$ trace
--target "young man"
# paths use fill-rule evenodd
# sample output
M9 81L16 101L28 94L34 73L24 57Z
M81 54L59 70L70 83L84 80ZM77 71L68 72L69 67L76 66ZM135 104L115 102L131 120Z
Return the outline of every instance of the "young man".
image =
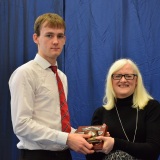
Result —
M62 71L58 70L55 74L50 67L53 66L57 66L57 58L61 53L66 40L65 33L65 23L63 18L56 14L48 13L40 16L35 20L33 39L36 44L38 48L38 52L34 60L32 60L16 69L10 78L9 83L10 90L11 96L11 111L13 128L14 132L20 141L17 145L21 152L20 156L20 160L72 160L71 155L68 147L73 150L85 154L89 154L95 152L90 148L94 147L90 144L84 139L89 137L89 135L74 134L75 130L71 126L68 118L69 130L67 131L62 131L60 102L57 78L57 72L63 87L66 99L67 95L67 80L66 76Z

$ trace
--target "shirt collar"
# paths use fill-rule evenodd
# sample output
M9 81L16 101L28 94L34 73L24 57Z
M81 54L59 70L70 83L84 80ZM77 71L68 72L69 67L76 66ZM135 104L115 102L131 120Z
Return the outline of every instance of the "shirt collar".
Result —
M46 69L50 67L51 65L49 62L38 54L37 53L34 59L35 62L36 60L36 64L37 63L44 69ZM56 61L56 65L57 67L57 63Z

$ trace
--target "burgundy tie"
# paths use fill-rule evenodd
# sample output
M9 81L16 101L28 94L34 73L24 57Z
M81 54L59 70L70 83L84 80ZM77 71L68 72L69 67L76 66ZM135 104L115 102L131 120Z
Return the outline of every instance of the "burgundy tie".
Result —
M68 105L66 101L65 95L63 87L63 85L59 76L57 72L57 66L52 66L50 67L52 70L56 75L57 82L58 86L59 94L60 102L61 112L61 116L62 130L63 132L67 132L70 133L71 129L70 121L70 117L68 109Z

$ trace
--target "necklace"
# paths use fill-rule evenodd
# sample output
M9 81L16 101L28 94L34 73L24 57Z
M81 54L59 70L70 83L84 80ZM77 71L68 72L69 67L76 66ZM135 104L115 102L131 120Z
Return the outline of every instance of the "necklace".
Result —
M129 141L129 139L124 129L120 116L116 105L115 106L118 117L120 123L123 131L127 140ZM138 118L138 108L137 108L136 121L136 125L135 130L134 137L132 142L134 143L136 135L137 130Z

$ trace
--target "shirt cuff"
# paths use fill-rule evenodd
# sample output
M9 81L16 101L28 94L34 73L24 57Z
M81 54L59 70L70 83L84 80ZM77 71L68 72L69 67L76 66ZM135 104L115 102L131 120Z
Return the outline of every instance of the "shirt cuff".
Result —
M63 132L59 132L58 136L57 137L57 144L66 145L67 140L68 136L69 133Z

